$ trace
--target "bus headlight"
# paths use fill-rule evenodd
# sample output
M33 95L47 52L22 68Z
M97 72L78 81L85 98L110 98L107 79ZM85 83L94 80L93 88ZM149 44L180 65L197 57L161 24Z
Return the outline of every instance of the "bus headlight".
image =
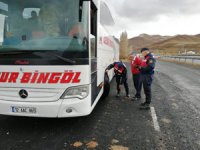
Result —
M87 97L89 92L89 85L85 85L83 86L71 87L67 89L61 97L61 99L65 99L74 98L83 99Z

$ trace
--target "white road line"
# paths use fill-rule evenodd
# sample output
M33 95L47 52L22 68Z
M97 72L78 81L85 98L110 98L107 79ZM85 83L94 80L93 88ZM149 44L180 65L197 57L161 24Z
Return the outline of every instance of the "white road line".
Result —
M160 127L158 122L157 117L155 110L155 108L154 107L150 107L152 118L153 119L154 129L159 132L160 132Z

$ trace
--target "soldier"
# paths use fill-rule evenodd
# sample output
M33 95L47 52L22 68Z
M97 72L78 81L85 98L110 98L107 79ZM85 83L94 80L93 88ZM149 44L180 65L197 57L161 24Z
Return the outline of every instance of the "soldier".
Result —
M151 87L153 80L154 70L156 61L153 57L148 48L142 48L141 51L142 55L145 57L145 61L146 61L145 65L141 66L136 66L136 68L138 68L141 72L141 81L143 85L144 91L146 97L146 101L140 105L140 109L149 109L150 107L150 105L152 97Z
M123 83L126 91L126 97L128 98L130 97L129 93L129 89L127 81L127 69L125 65L126 64L124 64L121 62L114 62L114 63L109 65L106 70L107 73L110 69L114 68L115 78L116 76L117 90L117 97L119 97L120 96L121 86Z

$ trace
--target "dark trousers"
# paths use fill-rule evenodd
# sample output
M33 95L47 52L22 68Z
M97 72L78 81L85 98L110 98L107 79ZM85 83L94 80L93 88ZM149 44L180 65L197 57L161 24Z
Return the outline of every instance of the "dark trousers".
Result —
M121 76L116 76L117 88L117 93L119 94L121 90L120 88L120 84L124 84L125 89L126 93L126 95L129 95L129 89L127 81L127 78L123 79L123 77Z
M146 103L150 104L151 102L152 96L151 87L153 80L153 75L146 74L142 74L141 76L141 80L143 85L144 91L146 98Z
M141 94L142 84L140 77L141 79L141 75L139 74L133 74L133 81L136 92L135 97L140 98L141 98Z

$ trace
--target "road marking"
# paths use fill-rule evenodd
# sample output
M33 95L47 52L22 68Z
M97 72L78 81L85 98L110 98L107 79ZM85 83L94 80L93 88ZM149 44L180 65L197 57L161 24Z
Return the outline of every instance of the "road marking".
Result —
M160 132L160 127L158 122L157 117L155 110L155 108L154 107L150 107L152 118L153 119L154 129L159 132Z

